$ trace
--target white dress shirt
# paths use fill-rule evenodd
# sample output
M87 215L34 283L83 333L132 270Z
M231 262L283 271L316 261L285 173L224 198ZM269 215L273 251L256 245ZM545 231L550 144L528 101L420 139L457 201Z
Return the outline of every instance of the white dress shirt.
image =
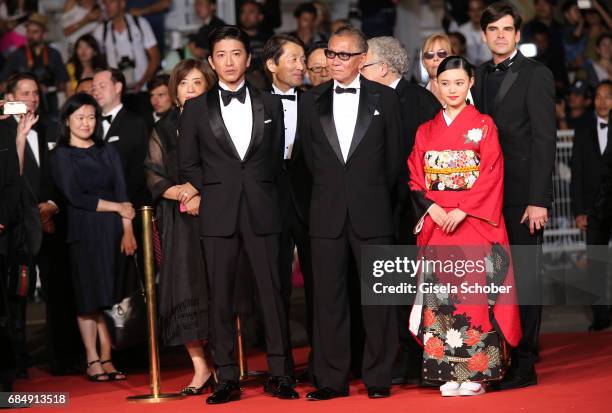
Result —
M237 99L232 99L226 107L221 98L221 91L219 91L219 96L222 118L241 160L243 160L248 149L251 139L253 119L251 100L248 88L246 88L246 98L244 104ZM219 83L220 88L227 90L232 90L220 80ZM236 88L236 92L244 85L244 81Z
M334 79L333 88L334 88L333 97L333 117L342 153L345 163L347 159L355 129L358 113L360 93L360 78L358 75L349 85L342 85ZM341 94L335 93L335 88L339 86L343 88L355 88L357 93L343 93Z
M284 112L285 140L284 159L290 159L295 138L297 123L297 115L298 117L297 109L298 105L297 98L297 92L294 87L285 92L283 92L274 85L273 86L273 94L295 96L295 100L281 99Z
M390 84L389 85L392 89L396 89L398 85L402 78L401 77L395 80Z
M597 128L599 148L600 148L601 154L603 154L606 148L608 139L608 131L609 126L605 127L606 128L601 128L600 125L602 123L608 124L609 122L597 116L597 124L596 128Z
M103 117L108 116L112 116L111 121L111 122L108 122L107 120L103 120L102 124L103 128L103 135L105 139L108 132L110 128L112 120L113 122L119 112L123 107L123 104L120 103L120 104L107 113L103 113Z

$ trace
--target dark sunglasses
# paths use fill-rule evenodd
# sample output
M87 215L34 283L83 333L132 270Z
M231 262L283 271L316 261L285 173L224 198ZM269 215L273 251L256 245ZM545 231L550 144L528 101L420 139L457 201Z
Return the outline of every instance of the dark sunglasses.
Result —
M438 58L442 59L446 58L449 54L446 50L439 50L436 52L431 51L425 52L423 54L424 59L429 60L433 59L437 54Z
M336 57L343 61L347 61L352 57L360 55L365 54L365 52L358 52L354 53L346 52L336 52L332 50L328 49L324 50L325 57L332 60Z

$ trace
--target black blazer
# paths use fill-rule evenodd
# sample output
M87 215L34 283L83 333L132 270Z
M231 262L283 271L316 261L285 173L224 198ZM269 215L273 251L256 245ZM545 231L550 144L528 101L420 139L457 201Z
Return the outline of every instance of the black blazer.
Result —
M0 134L0 224L5 227L0 233L0 255L5 255L7 251L7 238L6 234L15 217L19 204L20 184L19 169L19 165L14 136Z
M495 110L492 114L485 110L485 95L486 63L478 67L472 92L476 108L481 112L491 115L498 129L500 143L504 157L504 206L524 206L531 205L543 207L550 207L552 203L552 179L556 150L555 90L552 72L545 66L532 59L526 58L519 50L503 81L495 100Z
M150 192L146 184L144 169L144 160L147 152L148 136L148 128L146 123L142 118L125 108L125 105L118 113L114 119L104 139L108 143L114 146L118 151L121 158L127 189L129 199L136 209L146 205L151 205L152 201Z
M571 166L571 173L570 195L573 215L592 214L595 200L601 186L604 170L603 157L599 147L597 118L593 116L588 122L576 129L572 153Z
M346 164L342 155L333 117L333 81L329 81L312 89L303 95L299 108L298 128L300 149L304 151L305 161L312 178L312 196L310 206L310 233L311 237L334 238L341 236L348 212L352 227L361 238L393 236L392 197L401 168L404 163L400 112L398 98L393 89L360 77L361 87L357 121Z
M601 220L612 224L612 127L608 127L607 145L602 157L602 181L597 195L594 202L594 214ZM612 118L612 109L609 114L609 123Z
M254 232L258 235L281 233L281 225L277 179L283 167L284 141L284 127L282 105L279 98L257 89L247 83L252 106L253 120L251 139L245 158L241 160L228 132L221 114L218 84L208 92L187 102L180 119L178 152L179 160L179 171L182 181L188 181L201 192L201 199L199 215L201 236L229 237L236 232L239 208L243 195L250 210Z

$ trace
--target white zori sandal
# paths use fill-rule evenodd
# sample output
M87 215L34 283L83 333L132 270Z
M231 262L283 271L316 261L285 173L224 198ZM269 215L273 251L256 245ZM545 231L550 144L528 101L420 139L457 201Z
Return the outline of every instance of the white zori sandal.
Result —
M440 390L442 397L460 396L460 384L454 381L450 381L440 386Z
M485 393L485 387L480 383L467 381L469 382L464 382L460 384L459 392L461 396L471 396L480 395Z

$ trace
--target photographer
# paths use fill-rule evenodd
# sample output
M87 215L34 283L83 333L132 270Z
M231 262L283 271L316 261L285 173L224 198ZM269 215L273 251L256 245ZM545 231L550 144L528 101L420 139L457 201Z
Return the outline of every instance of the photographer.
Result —
M0 81L5 82L11 74L29 72L34 74L41 88L41 114L45 115L52 119L56 119L58 114L58 103L57 92L64 91L69 77L58 51L44 42L44 36L47 30L47 18L42 15L35 13L30 15L26 24L26 30L27 44L17 50L8 56L6 63L0 75Z
M154 34L148 21L140 17L136 17L126 12L126 5L125 0L104 0L104 6L108 19L96 28L94 35L105 51L107 60L110 67L118 68L124 75L128 88L133 92L140 92L147 82L152 78L160 64L160 54Z

